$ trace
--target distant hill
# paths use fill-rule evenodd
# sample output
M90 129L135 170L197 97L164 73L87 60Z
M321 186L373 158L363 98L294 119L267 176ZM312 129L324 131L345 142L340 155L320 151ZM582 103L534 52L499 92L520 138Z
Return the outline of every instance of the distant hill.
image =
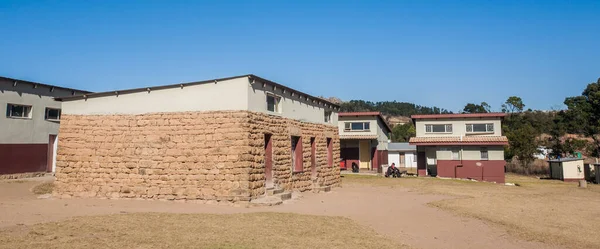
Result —
M418 105L412 103L392 101L371 102L371 101L358 100L342 101L341 99L334 97L330 97L325 99L338 104L341 106L341 112L361 112L374 111L381 112L391 126L407 123L411 121L410 116L416 114L440 114L453 113L446 109L437 107L430 107Z

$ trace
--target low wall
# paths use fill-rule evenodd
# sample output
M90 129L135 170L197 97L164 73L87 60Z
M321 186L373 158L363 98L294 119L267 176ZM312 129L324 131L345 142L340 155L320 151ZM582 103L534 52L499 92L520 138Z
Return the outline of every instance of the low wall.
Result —
M473 160L437 160L437 175L441 177L461 178L468 179L474 179L480 181L484 181L501 183L505 183L505 176L504 167L506 162L502 160L491 160L487 161ZM462 167L458 166L462 164Z
M0 144L0 175L7 174L15 174L35 172L46 172L47 168L48 148L48 144Z

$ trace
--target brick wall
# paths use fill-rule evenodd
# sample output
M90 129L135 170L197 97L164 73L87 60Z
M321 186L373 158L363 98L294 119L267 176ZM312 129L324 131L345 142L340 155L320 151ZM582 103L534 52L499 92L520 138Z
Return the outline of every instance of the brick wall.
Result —
M58 147L55 196L62 197L138 198L151 199L240 201L247 201L264 193L264 132L273 133L274 149L274 179L282 187L289 189L308 190L312 188L310 176L310 150L304 150L305 173L291 173L291 143L288 138L292 133L304 136L315 136L318 143L317 166L327 159L325 147L320 145L326 140L325 135L334 138L334 158L339 158L339 141L336 127L305 123L279 117L243 111L221 111L217 112L192 112L133 115L65 115L61 117L60 137ZM332 186L339 185L339 169L332 167L319 167L317 184ZM310 138L303 139L304 148L310 148Z

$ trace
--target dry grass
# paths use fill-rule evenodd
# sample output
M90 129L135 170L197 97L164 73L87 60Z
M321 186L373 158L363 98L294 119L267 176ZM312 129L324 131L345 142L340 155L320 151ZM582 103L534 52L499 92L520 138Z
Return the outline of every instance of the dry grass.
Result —
M506 164L506 168L507 172L508 172L525 175L526 174L542 176L548 176L549 174L549 167L548 163L544 160L539 159L535 159L531 164L528 170L526 171L524 167L522 165L519 160L515 159L512 160Z
M280 213L261 213L222 215L196 214L135 213L131 214L79 217L66 221L40 224L29 227L23 226L0 230L0 248L168 248L402 248L402 245L398 245L368 229L364 228L347 218L339 217L316 216Z
M54 183L50 182L46 182L35 186L32 188L32 192L35 194L41 195L42 194L48 194L52 193L54 187Z
M441 194L461 197L430 203L430 205L462 215L472 217L503 226L511 233L524 239L560 245L570 248L600 248L600 242L595 234L598 230L600 222L600 185L588 185L587 189L579 189L576 183L566 183L554 180L540 180L536 178L507 174L507 182L518 183L522 187L508 186L497 184L456 180L445 180L433 178L412 178L390 179L378 177L356 176L344 176L344 184L351 183L398 187L410 187L429 194Z

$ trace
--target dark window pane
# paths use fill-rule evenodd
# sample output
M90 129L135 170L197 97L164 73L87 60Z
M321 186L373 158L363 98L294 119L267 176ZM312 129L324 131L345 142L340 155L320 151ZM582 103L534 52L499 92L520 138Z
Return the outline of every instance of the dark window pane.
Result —
M432 125L432 128L433 132L446 132L445 125Z
M364 129L366 130L370 130L370 123L366 122L365 124L364 122Z
M15 117L24 117L24 106L14 105L12 105L12 116Z
M486 129L487 125L485 124L473 124L473 132L484 132L488 131Z
M273 96L267 95L267 110L273 112L275 112L275 97Z
M60 110L56 109L47 109L47 117L45 118L53 120L58 120L60 116Z
M363 130L363 123L353 123L351 124L352 126L352 130Z

